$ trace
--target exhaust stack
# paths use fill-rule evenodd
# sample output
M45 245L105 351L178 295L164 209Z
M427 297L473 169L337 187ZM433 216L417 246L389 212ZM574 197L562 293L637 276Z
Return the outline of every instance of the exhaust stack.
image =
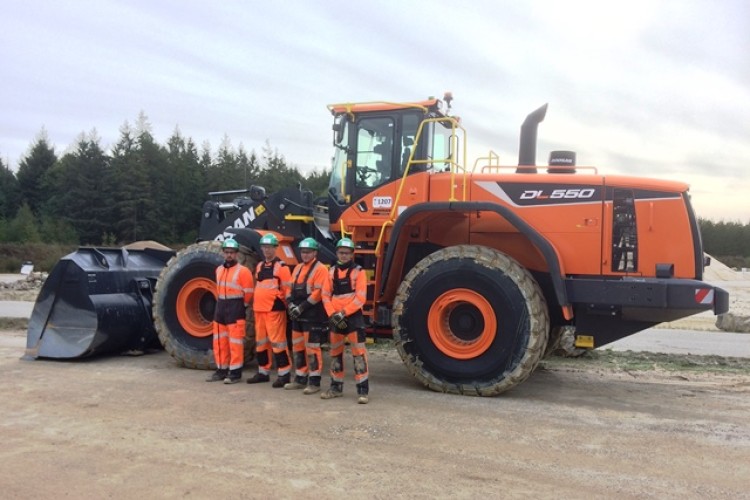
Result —
M519 150L519 159L516 173L537 173L536 164L537 131L539 123L543 121L549 104L545 104L528 115L521 127Z

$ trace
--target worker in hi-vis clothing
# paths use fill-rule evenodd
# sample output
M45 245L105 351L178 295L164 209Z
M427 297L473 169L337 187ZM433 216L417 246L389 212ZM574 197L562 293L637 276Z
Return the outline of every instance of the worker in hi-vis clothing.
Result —
M232 384L240 381L244 362L244 346L246 323L246 309L253 296L253 280L251 271L246 267L238 262L239 243L233 239L227 239L221 244L225 262L216 268L217 298L214 315L213 330L213 347L214 357L217 369L206 381L212 382L222 380L226 384Z
M303 389L303 394L312 394L320 391L320 386L323 364L321 344L327 331L327 316L322 303L322 289L328 277L328 268L316 258L319 247L317 240L308 237L302 240L298 246L302 262L297 265L292 273L292 286L290 294L287 298L288 317L292 320L292 354L296 378L283 387L287 390Z
M272 233L261 236L260 243L263 260L257 264L255 274L255 287L253 305L256 339L256 349L258 364L258 373L247 380L248 385L270 381L270 371L275 360L278 378L271 385L275 388L280 388L290 381L291 366L286 334L287 323L285 298L290 294L291 276L289 269L276 255L278 240Z
M330 268L329 277L324 285L322 297L324 306L329 318L330 331L331 384L330 389L320 394L322 399L330 399L343 396L344 365L343 356L346 340L350 343L354 367L354 376L356 384L359 404L367 404L369 400L369 377L367 351L365 344L364 317L361 310L366 301L367 279L365 271L353 262L355 245L350 238L342 238L336 245L337 262Z

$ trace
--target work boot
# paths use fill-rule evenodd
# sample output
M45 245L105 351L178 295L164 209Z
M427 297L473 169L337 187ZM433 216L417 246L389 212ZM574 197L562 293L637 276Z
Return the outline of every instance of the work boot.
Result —
M235 370L230 370L227 376L224 380L224 384L233 384L238 383L241 379L241 372L240 368Z
M246 383L251 384L261 383L270 381L270 377L266 374L256 373L256 374L246 380Z
M321 390L319 385L314 385L308 384L303 391L303 394L308 395L316 393L320 391Z
M214 382L222 380L227 377L228 373L228 370L224 369L217 369L216 371L209 376L206 380L206 382Z
M288 383L290 382L290 375L288 374L286 375L282 375L277 377L277 379L273 382L272 387L275 388L279 388L283 387Z
M292 381L292 382L287 383L284 385L284 389L287 390L295 390L307 388L305 387L307 386L296 381Z
M369 401L369 396L366 394L360 394L358 398L358 404L367 404Z
M332 388L320 394L321 399L331 399L343 396L343 392L341 390L337 390L333 388Z

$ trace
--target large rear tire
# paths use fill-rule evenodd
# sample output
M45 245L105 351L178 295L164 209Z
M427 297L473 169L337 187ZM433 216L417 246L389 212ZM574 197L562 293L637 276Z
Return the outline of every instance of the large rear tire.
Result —
M493 396L510 389L526 379L539 363L548 339L549 321L547 306L540 287L529 272L513 259L496 250L480 246L462 245L442 249L423 259L409 272L400 286L395 299L392 318L397 349L409 371L426 386L435 391L469 395Z
M199 369L212 369L216 368L212 346L212 323L216 300L215 269L224 261L221 253L221 241L207 241L192 245L179 252L162 271L157 282L153 305L154 323L160 340L166 351L182 366ZM251 361L254 354L255 340L253 316L251 310L247 315L247 322L245 344L245 362ZM255 256L241 250L239 262L252 269L257 260Z

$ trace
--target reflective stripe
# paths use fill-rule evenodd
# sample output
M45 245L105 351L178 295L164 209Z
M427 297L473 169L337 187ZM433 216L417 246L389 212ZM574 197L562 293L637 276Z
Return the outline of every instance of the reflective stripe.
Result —
M258 340L256 345L259 348L269 343L269 342L268 338L263 338L265 339Z
M278 343L273 343L271 344L273 348L285 350L287 346L287 343L285 342L280 342Z
M330 350L331 349L337 348L344 345L343 339L342 341L334 343L333 342L330 346Z
M274 290L278 289L278 287L275 282L270 280L266 280L266 281L258 283L255 288L273 289ZM271 281L270 283L267 282Z
M227 281L227 279L231 269L228 269L222 266L217 268L216 277L219 299L227 299L242 298L248 291L252 292L252 289L248 290L242 287L239 283L239 277L242 265L235 263L234 271Z
M322 284L316 284L311 287L310 281L310 277L314 277L317 269L319 265L324 265L316 259L311 267L307 273L305 277L306 292L308 295L312 293L313 288L318 289L322 289ZM298 283L302 270L305 266L304 264L296 267L294 270L290 287L296 285Z
M230 343L240 344L244 344L244 339L238 338L230 337L229 342L230 340Z

